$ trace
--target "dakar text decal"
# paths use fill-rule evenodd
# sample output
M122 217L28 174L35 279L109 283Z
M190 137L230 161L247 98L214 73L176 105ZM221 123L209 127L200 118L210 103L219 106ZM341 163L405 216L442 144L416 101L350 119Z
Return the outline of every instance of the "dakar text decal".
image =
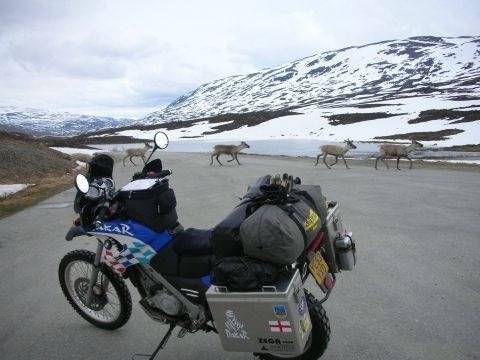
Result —
M123 235L128 235L133 236L133 234L129 232L130 228L128 225L121 223L120 226L113 226L106 224L100 226L94 229L94 231L98 231L122 234Z

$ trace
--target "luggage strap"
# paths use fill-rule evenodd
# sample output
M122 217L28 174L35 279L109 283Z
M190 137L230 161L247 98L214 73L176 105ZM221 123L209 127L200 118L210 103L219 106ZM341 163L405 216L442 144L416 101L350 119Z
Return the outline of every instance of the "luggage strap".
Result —
M305 201L313 210L314 208L318 216L319 212L314 200L309 193L303 190L292 190L293 193L305 197L304 201Z
M300 221L294 216L294 212L295 212L294 208L288 204L287 205L279 206L281 209L285 211L288 215L296 224L302 234L302 235L304 242L304 248L306 249L308 244L307 243L307 236L304 228Z

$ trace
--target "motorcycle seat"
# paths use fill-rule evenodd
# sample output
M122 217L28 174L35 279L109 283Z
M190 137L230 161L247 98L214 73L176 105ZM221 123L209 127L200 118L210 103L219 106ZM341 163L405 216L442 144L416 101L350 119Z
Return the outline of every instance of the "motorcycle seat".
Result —
M208 230L202 229L188 228L179 233L173 240L173 248L175 252L179 255L185 255L198 256L209 255L213 254L213 250L210 244L210 240L212 232L209 228Z

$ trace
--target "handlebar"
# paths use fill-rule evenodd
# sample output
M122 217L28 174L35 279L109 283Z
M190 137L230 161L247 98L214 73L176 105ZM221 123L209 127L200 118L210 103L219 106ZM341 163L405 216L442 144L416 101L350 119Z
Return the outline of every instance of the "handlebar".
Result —
M147 178L162 178L173 174L173 170L162 170L158 172L151 171L144 173L146 172L138 172L133 175L132 180L135 180Z
M165 177L173 174L172 170L161 170L160 172L155 174L156 175L159 177Z

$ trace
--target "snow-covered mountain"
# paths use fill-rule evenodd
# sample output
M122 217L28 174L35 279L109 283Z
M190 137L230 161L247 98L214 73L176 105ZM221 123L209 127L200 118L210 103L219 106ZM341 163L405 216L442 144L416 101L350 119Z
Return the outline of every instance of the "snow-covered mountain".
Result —
M228 113L241 113L254 111L304 107L308 105L318 105L323 108L348 105L360 102L372 102L416 96L430 96L435 95L459 99L479 99L480 81L480 36L447 38L424 36L351 47L338 50L325 52L270 69L266 69L250 74L233 76L202 85L193 91L180 97L163 109L147 116L140 123L153 124L166 121L180 121Z
M30 135L39 136L47 135L58 136L70 136L100 129L117 127L131 124L133 120L123 118L119 119L108 117L102 117L87 115L74 114L66 112L54 112L37 109L21 108L6 106L0 106L0 130L25 133Z
M193 91L180 97L165 108L149 115L135 124L132 120L48 112L37 110L0 107L0 128L37 135L72 135L103 128L115 128L131 124L128 128L105 130L91 136L118 136L144 139L151 139L158 128L166 130L171 140L199 139L216 141L308 139L316 141L336 142L348 138L358 141L393 139L404 140L412 138L440 146L480 144L480 36L448 38L424 36L382 42L325 52L270 69L264 69L251 74L233 76L202 85Z

